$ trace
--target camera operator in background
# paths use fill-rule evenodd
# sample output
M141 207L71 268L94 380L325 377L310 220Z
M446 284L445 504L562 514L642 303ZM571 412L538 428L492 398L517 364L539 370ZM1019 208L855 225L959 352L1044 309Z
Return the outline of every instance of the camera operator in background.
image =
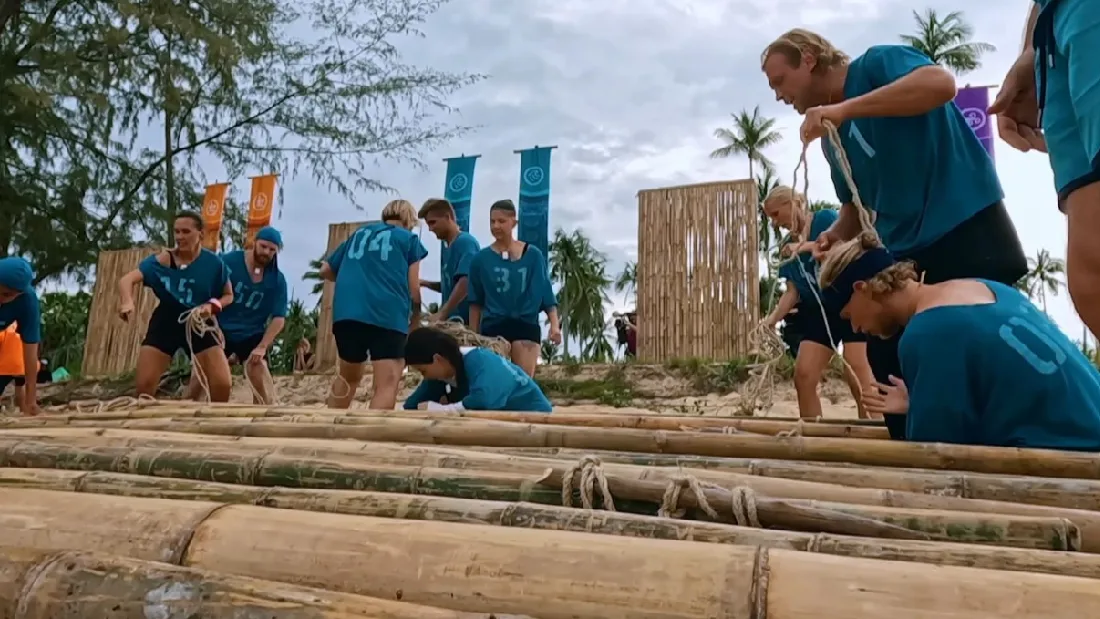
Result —
M625 355L628 359L636 357L637 351L637 312L629 312L625 314L616 312L612 314L615 317L614 324L617 334L617 344L620 346L625 346Z

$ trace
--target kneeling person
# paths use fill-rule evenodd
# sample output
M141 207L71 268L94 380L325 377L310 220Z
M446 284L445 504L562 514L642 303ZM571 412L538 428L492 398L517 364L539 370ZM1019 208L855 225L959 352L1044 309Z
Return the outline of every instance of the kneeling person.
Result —
M936 284L921 284L911 262L896 262L888 251L866 237L854 251L826 255L819 278L827 304L838 308L855 329L886 339L905 327L898 346L902 377L890 376L891 385L876 384L863 398L871 412L906 414L906 439L913 441L1070 450L1100 451L1100 373L1052 321L1014 288L986 279L958 279Z
M423 376L423 381L405 401L404 408L408 410L420 409L459 412L466 410L479 410L548 412L552 410L551 404L535 381L515 364L489 349L473 347L461 347L454 337L437 329L425 327L414 330L409 334L405 350L405 362Z
M233 287L235 301L220 314L219 323L225 338L224 350L228 361L242 364L252 389L254 403L272 404L274 394L269 392L268 385L272 383L267 362L267 355L273 342L284 328L288 302L288 287L284 276L278 268L277 256L282 247L281 233L273 227L264 227L257 232L254 245L250 250L237 250L220 255L229 272L230 283ZM197 377L192 374L190 387L193 399L197 399L201 389Z

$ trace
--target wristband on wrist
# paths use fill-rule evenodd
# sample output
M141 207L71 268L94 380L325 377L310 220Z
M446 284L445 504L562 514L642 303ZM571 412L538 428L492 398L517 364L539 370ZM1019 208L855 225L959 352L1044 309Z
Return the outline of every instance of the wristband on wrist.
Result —
M215 313L219 313L223 308L223 307L219 299L212 298L207 302L215 308Z

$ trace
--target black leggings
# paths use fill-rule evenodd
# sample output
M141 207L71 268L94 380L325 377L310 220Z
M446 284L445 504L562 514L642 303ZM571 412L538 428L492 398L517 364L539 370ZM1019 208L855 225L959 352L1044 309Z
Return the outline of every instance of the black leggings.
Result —
M898 256L898 260L909 260L914 262L925 283L934 284L957 279L980 278L1013 285L1027 273L1027 261L1015 228L1002 202L998 202L981 211L929 246L905 256ZM902 377L898 353L898 346L903 330L888 339L869 338L867 349L868 360L876 380L884 384L889 384L888 376ZM888 414L883 416L892 439L905 439L906 416Z

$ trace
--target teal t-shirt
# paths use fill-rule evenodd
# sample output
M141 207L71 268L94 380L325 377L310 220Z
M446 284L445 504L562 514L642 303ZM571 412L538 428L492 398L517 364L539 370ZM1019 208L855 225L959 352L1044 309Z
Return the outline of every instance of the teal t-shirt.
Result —
M186 310L206 303L211 299L220 298L229 279L229 275L227 267L218 255L204 248L192 263L184 267L166 267L160 264L155 253L144 259L138 266L143 278L143 285L151 289L156 297L163 303L167 302L182 305Z
M461 402L464 409L469 410L535 412L551 412L552 406L536 382L514 363L490 350L481 348L472 348L463 354L466 383L450 385L443 381L424 379L405 401L404 409L415 410L421 402L431 401L438 402L446 395L449 403Z
M923 115L907 117L860 118L842 123L837 132L852 168L852 174L864 204L877 213L875 225L887 248L899 256L905 256L930 245L983 209L1003 199L1003 192L992 161L953 100ZM851 62L844 87L845 99L855 98L899 80L914 71L935 64L926 56L911 46L879 44ZM828 139L822 139L822 147L831 168L834 188L842 204L852 202L852 194L842 174Z
M817 283L818 264L810 252L800 253L795 259L784 262L779 268L778 275L784 279L798 290L801 301L815 299L815 291L819 290ZM824 209L813 213L809 233L809 238L805 241L815 241L819 235L835 223L838 218L838 212L833 209ZM806 273L813 277L813 281L806 279ZM816 292L819 297L820 292Z
M441 265L441 307L450 297L456 283L463 277L468 277L473 260L481 249L476 237L467 232L460 232L451 244L443 243ZM461 301L447 318L459 318L465 323L469 323L469 292L465 298Z
M550 280L547 261L544 255L537 247L527 244L518 260L506 260L490 247L482 249L472 261L469 277L468 303L482 307L481 327L510 319L538 325L540 313L558 305Z
M936 307L916 314L908 323L899 343L899 360L910 398L906 435L908 440L995 446L1100 451L1100 373L1058 327L1017 290L996 282L981 280L995 294L996 302L988 304Z
M362 226L332 252L325 260L336 275L333 304L333 322L345 320L367 324L407 334L412 313L412 295L409 284L409 268L426 257L427 251L417 235L403 228L382 222L376 222Z
M270 319L277 317L286 317L288 308L288 287L284 276L275 263L270 264L263 270L261 282L255 282L248 270L244 250L237 250L220 255L229 272L229 279L234 291L234 302L221 313L218 318L219 325L229 340L240 340L261 335L265 330Z

